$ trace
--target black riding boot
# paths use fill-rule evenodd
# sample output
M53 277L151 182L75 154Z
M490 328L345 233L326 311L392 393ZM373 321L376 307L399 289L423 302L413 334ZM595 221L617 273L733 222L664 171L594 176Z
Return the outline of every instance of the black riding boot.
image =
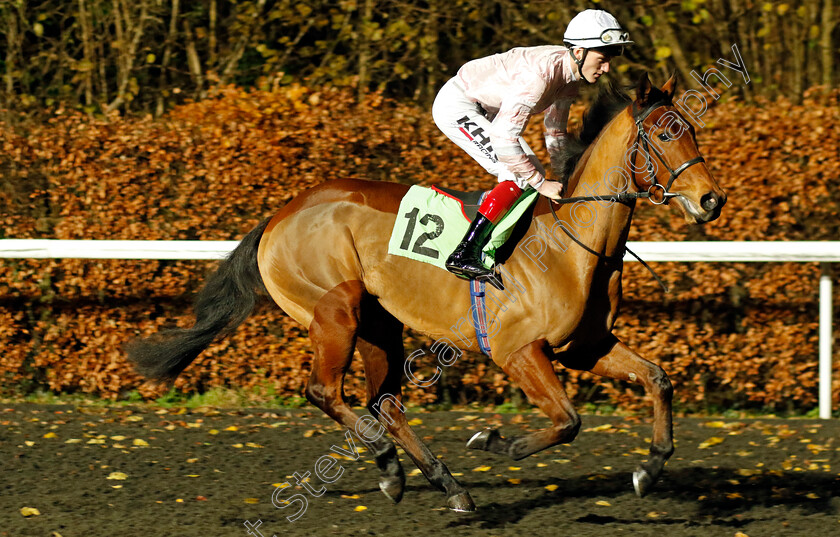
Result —
M494 274L481 263L481 252L491 236L494 224L479 212L471 224L466 234L460 243L446 261L445 266L451 273L470 279L477 279L490 276Z

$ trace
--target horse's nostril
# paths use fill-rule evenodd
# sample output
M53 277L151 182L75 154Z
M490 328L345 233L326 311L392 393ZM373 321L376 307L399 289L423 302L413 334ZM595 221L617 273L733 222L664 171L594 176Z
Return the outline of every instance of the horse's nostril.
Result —
M712 211L718 206L719 200L717 195L713 193L705 194L701 199L701 205L705 211Z

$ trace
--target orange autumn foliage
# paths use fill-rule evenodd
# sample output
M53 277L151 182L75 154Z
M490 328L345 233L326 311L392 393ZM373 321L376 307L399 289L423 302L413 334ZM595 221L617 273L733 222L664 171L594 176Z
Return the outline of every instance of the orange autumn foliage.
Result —
M468 189L488 188L495 182L436 129L426 109L373 96L358 104L350 92L336 89L318 91L297 85L266 92L226 87L204 101L182 105L160 119L111 117L106 121L68 112L56 113L48 122L13 131L0 125L2 190L8 209L0 213L0 238L175 240L236 240L303 190L331 178L351 177ZM684 408L757 407L804 410L814 406L817 395L817 265L805 263L655 263L654 268L673 290L667 296L637 262L625 266L623 309L615 331L619 337L670 373L677 403ZM155 394L131 370L120 347L129 339L156 331L172 322L190 325L189 300L216 263L203 261L45 260L10 259L0 262L0 377L6 390L26 391L38 387L118 398L137 388L145 395ZM730 199L720 219L704 227L688 227L674 209L638 204L630 241L731 240L835 240L840 229L838 106L836 92L827 97L814 92L800 106L781 100L750 106L728 101L709 109L697 134L702 153ZM278 395L301 396L312 354L305 330L276 308L267 305L229 338L210 347L176 382L183 391L204 390L213 386L272 387ZM405 382L407 397L414 403L479 401L501 403L514 394L505 375L485 357L471 353L453 365L433 388L421 389ZM575 402L597 402L634 408L646 404L638 387L557 368ZM364 379L357 360L345 385L349 395L363 399ZM407 351L432 343L427 338L407 332ZM527 137L532 147L542 147L539 128L530 128ZM571 128L577 127L582 108L574 107Z

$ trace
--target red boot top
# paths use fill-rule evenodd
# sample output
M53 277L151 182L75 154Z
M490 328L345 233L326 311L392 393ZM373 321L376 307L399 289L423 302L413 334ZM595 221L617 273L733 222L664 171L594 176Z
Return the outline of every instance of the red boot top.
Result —
M513 205L523 192L513 181L502 181L490 192L482 203L478 211L481 214L491 221L495 226L501 219Z

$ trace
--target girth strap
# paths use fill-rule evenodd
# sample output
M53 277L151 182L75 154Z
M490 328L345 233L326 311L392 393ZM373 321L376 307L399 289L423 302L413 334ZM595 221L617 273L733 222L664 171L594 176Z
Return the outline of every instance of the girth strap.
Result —
M485 299L486 293L486 282L483 280L470 280L471 309L476 336L481 351L489 357L491 357L491 353L487 327L487 322L486 303Z

